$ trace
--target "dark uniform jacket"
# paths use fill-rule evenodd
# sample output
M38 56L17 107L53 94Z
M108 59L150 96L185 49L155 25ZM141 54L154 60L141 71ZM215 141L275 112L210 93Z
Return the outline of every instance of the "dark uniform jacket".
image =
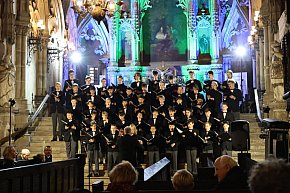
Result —
M70 141L72 137L74 141L75 141L79 140L80 134L80 133L77 122L74 120L69 121L70 120L66 119L64 124L66 126L68 126L68 128L65 128L64 131L64 141L66 142L70 142ZM73 129L72 127L73 125L76 126L76 129Z
M56 113L56 111L59 113L65 113L64 111L65 95L63 91L53 91L50 97L50 113ZM56 101L55 98L61 99L59 100L61 101Z
M136 137L131 136L127 134L126 134L117 141L117 145L119 150L119 159L120 161L125 160L130 162L133 166L137 166L137 151L141 151L142 149L142 147Z

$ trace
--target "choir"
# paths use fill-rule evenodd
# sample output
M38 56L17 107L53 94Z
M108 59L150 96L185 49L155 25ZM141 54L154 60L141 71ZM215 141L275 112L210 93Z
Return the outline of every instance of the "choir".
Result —
M74 158L78 147L78 140L82 142L88 155L90 167L95 162L94 176L99 176L99 163L106 159L109 171L118 162L119 142L123 136L125 127L130 125L133 130L132 136L136 138L142 147L137 153L137 160L139 164L144 162L144 152L147 152L150 165L159 160L164 153L171 156L173 172L177 171L178 158L183 156L186 161L188 171L193 174L197 172L196 158L202 154L211 154L215 158L223 154L231 155L231 141L230 126L231 122L239 118L239 103L242 99L242 92L237 87L237 83L231 78L232 71L228 71L228 78L222 84L215 80L213 71L208 72L209 79L202 83L194 77L194 71L189 71L190 80L183 85L175 84L175 77L170 76L168 84L158 78L158 72L153 71L153 77L148 83L142 82L142 77L139 72L134 75L135 81L128 85L123 84L123 77L119 76L116 85L112 84L108 86L105 78L101 80L101 87L96 89L89 76L85 76L85 85L80 86L74 75L74 70L69 70L69 79L65 81L62 91L60 82L55 83L55 90L51 93L50 108L53 124L53 137L52 141L56 141L58 136L60 141L64 140L66 144L66 150L68 158ZM89 175L93 175L91 170Z

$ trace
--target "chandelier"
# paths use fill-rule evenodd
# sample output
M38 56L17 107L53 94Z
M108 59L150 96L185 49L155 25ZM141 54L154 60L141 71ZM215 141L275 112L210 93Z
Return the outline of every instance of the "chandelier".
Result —
M114 2L114 0L73 0L73 4L72 8L76 14L81 15L79 16L83 17L88 14L91 14L94 19L100 24L100 20L101 22L105 17L106 14L111 17L115 12L117 9L116 5L120 7L123 5L123 1L122 0L118 0L118 2Z

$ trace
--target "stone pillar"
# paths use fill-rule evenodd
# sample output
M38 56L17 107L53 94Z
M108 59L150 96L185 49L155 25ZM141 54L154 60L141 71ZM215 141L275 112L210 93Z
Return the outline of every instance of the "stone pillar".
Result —
M271 49L272 52L271 57L271 77L270 75L273 92L273 96L272 100L268 103L271 111L270 112L270 118L273 118L281 120L288 121L288 112L284 109L286 109L286 103L283 99L284 91L283 66L282 62L283 56L280 45L280 43L274 42L273 43Z
M260 79L260 85L261 90L265 90L265 84L264 69L264 41L263 36L260 36L259 39L260 39L259 44L259 48L260 52L259 57L260 55L259 59L259 63Z
M264 26L264 70L265 84L266 96L269 96L270 92L270 88L271 84L270 79L270 73L269 56L269 41L268 26L268 22L267 18L264 18L263 24Z
M48 90L48 85L49 87L47 80L48 73L47 68L47 50L48 42L49 40L47 36L44 36L42 39L42 53L41 51L42 57L42 89L41 93L43 97L45 95L47 90Z
M258 51L256 51L256 65L255 63L256 71L256 87L257 89L261 88L260 73L260 52Z
M0 138L8 135L8 129L14 130L14 107L11 116L12 120L12 124L9 123L10 116L9 109L10 105L9 100L10 98L15 99L15 74L16 68L12 61L13 46L15 43L15 16L13 10L13 0L6 0L1 2L1 6L2 10L0 17L1 21L0 30L1 31L0 38L0 58L0 101Z
M27 37L29 30L28 24L24 22L17 21L18 25L17 26L16 47L16 94L15 98L16 102L16 106L18 110L18 112L15 116L15 124L16 128L21 128L27 123L28 113L29 113L27 101L26 96L26 65L27 59L26 61L27 47Z
M15 44L16 50L16 61L15 59L16 73L15 77L16 81L16 84L15 89L16 87L15 93L15 97L16 99L20 99L21 97L21 64L21 53L22 45L21 47L22 39L22 27L18 25L16 28L16 46Z
M42 96L42 86L43 76L43 72L42 68L43 70L42 52L40 51L37 52L37 57L35 57L35 59L34 63L36 66L36 74L37 72L36 81L36 96Z
M271 58L273 53L272 52L272 44L274 40L274 32L272 30L270 25L268 25L268 43L269 41L268 50L269 61L268 63L269 69L269 73L270 75L271 62ZM272 97L273 95L273 88L274 87L270 86L270 91ZM271 79L270 80L271 82ZM271 83L270 84L271 86Z

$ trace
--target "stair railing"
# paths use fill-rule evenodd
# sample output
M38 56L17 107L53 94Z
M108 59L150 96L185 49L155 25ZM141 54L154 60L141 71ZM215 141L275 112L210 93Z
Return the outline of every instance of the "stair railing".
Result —
M39 115L45 109L46 105L45 105L50 96L50 95L47 94L44 98L41 103L37 109L31 117L27 124L21 129L17 129L19 130L11 134L11 138L15 141L14 142L23 136L27 133L29 128L34 124L36 119ZM3 137L5 138L0 139L0 146L1 146L7 142L9 141L9 136Z
M255 101L256 107L256 111L258 119L259 122L263 122L261 121L263 120L261 110L259 97L257 89L255 87L254 91Z

